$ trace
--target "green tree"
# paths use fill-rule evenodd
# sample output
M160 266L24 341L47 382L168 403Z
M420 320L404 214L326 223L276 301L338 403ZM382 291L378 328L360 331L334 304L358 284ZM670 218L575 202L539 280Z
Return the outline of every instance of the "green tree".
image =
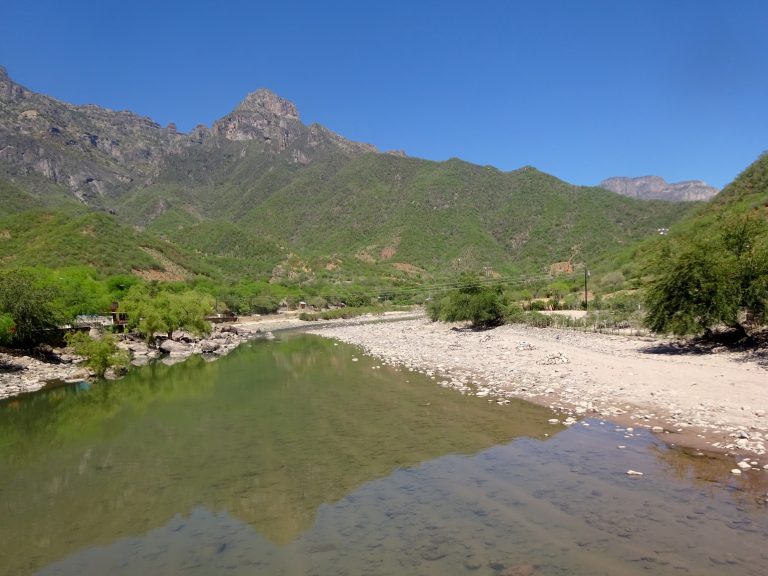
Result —
M196 334L203 334L210 331L210 324L204 317L212 312L215 300L209 295L194 291L176 293L162 290L155 286L146 287L137 285L130 288L121 304L121 310L128 315L128 325L130 329L135 329L143 335L148 343L154 341L155 332L165 332L171 339L175 330L183 329Z
M84 364L93 370L101 378L109 367L127 367L129 360L128 353L117 348L115 337L107 332L99 339L91 338L86 332L73 332L65 336L68 345L72 347L76 354L85 357Z
M652 272L656 275L646 291L647 316L645 325L657 332L671 332L681 335L704 332L721 323L746 333L747 328L768 323L768 225L760 214L750 214L737 216L721 222L717 231L709 237L699 237L693 240L682 239L664 248L652 265Z
M95 271L85 267L73 267L51 271L46 281L56 287L57 296L52 303L59 313L66 321L70 321L80 314L103 314L108 311L111 299L107 286L104 282L95 279Z
M56 298L56 292L51 286L42 286L39 279L32 271L20 269L0 272L0 332L0 337L11 345L27 345L35 343L43 337L45 332L56 328L61 319L51 303Z

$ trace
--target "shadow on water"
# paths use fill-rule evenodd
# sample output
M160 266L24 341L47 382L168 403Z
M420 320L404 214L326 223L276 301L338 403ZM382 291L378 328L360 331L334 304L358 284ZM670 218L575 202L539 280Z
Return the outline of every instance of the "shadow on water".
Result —
M627 440L620 427L590 419L565 430L548 423L550 411L521 401L505 407L437 387L428 377L380 365L351 347L303 335L269 343L255 343L214 364L197 359L171 367L154 364L117 383L100 383L75 395L58 390L0 409L0 566L3 574L193 574L468 574L500 576L624 574L762 575L768 558L764 545L768 524L759 476L736 480L726 475L727 461L669 448L644 431ZM644 471L641 477L626 476L629 468Z

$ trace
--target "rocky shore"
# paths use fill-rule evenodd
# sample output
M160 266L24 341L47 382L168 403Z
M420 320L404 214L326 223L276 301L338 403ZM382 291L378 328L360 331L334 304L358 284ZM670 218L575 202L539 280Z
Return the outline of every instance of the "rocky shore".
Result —
M0 399L40 390L51 382L76 382L93 378L94 374L82 364L83 358L70 353L70 349L39 346L33 350L21 353L17 351L0 351ZM174 332L173 339L160 339L156 347L151 347L138 337L128 334L119 336L118 348L129 352L132 366L140 366L156 359L168 364L180 362L192 355L203 354L212 359L228 354L245 341L258 338L273 338L272 332L263 329L257 323L249 325L223 324L214 325L212 333L203 339L181 331ZM104 376L110 379L118 378L121 374L109 369Z
M368 353L389 363L426 373L441 385L503 404L511 398L524 398L550 407L563 414L554 423L572 424L584 417L606 418L621 423L631 435L634 428L645 427L662 436L666 442L716 451L764 455L768 444L768 369L755 358L725 351L707 354L686 354L670 343L652 339L510 325L486 331L470 331L459 325L447 325L422 319L393 323L321 328L310 332L360 346ZM739 468L762 468L765 463L753 459Z
M141 366L155 360L168 364L180 363L193 355L202 355L209 361L226 355L248 340L274 338L273 331L306 328L318 324L298 320L298 312L265 316L244 317L233 323L214 324L209 335L201 338L183 331L174 332L173 339L159 338L154 346L150 346L136 335L126 334L119 337L118 347L129 353L131 366ZM39 346L33 350L23 352L0 349L0 400L18 395L37 391L54 382L78 382L94 378L94 374L82 364L83 358L75 355L68 348L53 348L49 346ZM358 325L364 323L411 318L421 314L410 312L389 312L376 315L370 314L356 318L327 321L319 325ZM122 374L108 369L105 378L117 380Z

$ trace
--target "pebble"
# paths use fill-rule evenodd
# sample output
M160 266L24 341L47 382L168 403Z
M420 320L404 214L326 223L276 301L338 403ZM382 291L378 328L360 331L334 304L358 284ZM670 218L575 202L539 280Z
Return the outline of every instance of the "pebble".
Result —
M741 420L734 420L727 407L706 399L694 404L672 396L673 390L666 388L654 388L654 408L643 410L628 404L623 394L636 397L630 385L620 382L609 387L603 382L590 381L590 372L565 354L574 347L612 355L633 357L636 352L616 347L609 336L554 329L536 329L518 325L497 327L492 334L450 329L447 325L419 319L396 323L361 326L343 326L311 331L363 347L367 353L385 359L387 363L404 366L417 371L433 371L449 383L448 387L471 393L470 387L475 383L488 390L487 397L535 399L548 396L550 408L575 416L594 414L609 418L628 412L643 427L657 433L690 429L702 439L721 440L710 435L735 434L733 441L720 449L765 454L768 428L754 427L766 413L763 406L739 404ZM520 351L541 350L539 360ZM567 427L576 422L576 418L561 420ZM626 430L627 438L634 438L632 427ZM740 426L746 417L750 417L749 426ZM648 383L638 380L637 386L648 387Z

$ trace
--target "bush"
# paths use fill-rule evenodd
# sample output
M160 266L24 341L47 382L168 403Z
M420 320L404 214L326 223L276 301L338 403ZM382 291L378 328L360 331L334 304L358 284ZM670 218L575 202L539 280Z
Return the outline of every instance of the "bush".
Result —
M512 305L508 306L505 312L504 319L505 323L524 323L526 320L526 313L520 306Z
M253 299L251 308L254 313L261 314L271 314L276 312L280 306L280 300L272 295L262 294Z
M0 313L0 344L5 345L10 344L15 333L15 327L12 316L6 313Z
M551 326L553 322L552 317L540 313L536 311L526 313L525 321L529 326L541 328Z
M99 377L103 376L107 369L111 367L127 367L129 360L128 353L117 348L113 334L105 333L101 339L94 339L84 332L73 332L65 336L68 345L74 349L75 353L86 358L84 364L93 370Z
M615 291L623 287L625 280L624 274L620 271L614 271L608 272L599 280L599 284L604 291L609 292Z
M328 307L328 303L326 299L320 296L314 296L308 300L308 305L315 309L320 310L324 309Z
M470 321L473 327L478 328L497 326L503 324L506 311L506 299L500 286L489 287L480 285L476 279L466 279L462 287L447 294L438 300L431 301L427 307L428 316L434 321L439 320L449 322Z
M355 308L365 307L370 305L371 301L371 296L361 293L353 293L348 295L345 302L347 306Z

